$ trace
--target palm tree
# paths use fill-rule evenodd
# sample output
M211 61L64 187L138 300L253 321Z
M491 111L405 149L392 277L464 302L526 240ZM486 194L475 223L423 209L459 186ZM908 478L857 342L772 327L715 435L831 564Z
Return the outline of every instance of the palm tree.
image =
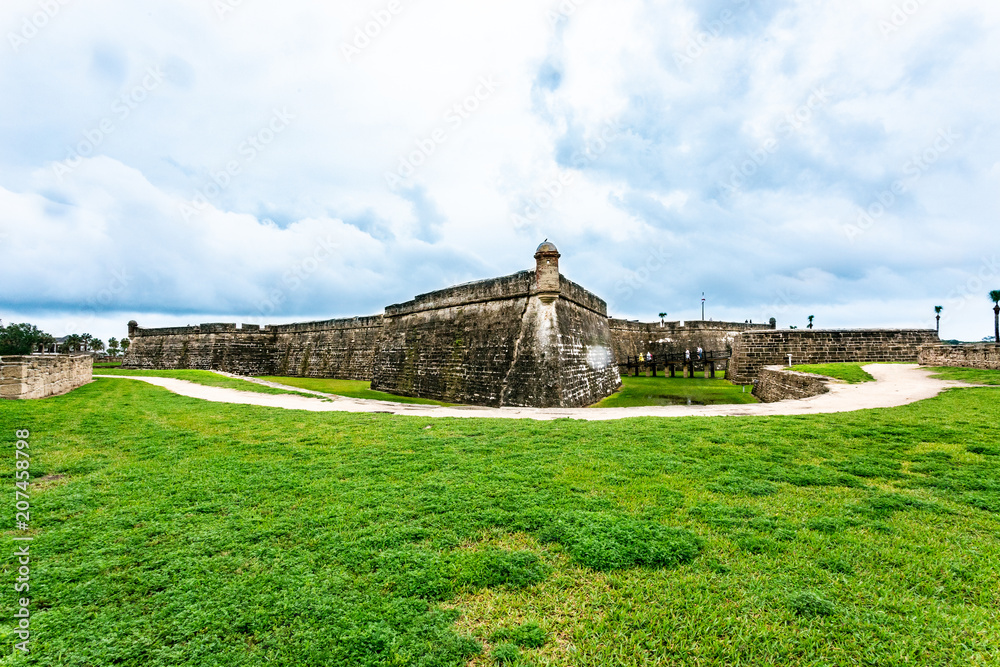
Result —
M989 297L995 304L994 310L995 318L995 342L1000 345L1000 290L993 290L989 293Z
M108 351L111 357L116 358L119 354L120 350L119 346L119 342L116 337L109 338L108 347Z
M664 324L664 319L667 315L669 313L663 312L659 313L659 315L661 321L661 326L665 325Z
M809 315L808 318L809 323L807 327L808 329L812 329L813 327L813 323L815 316L813 315Z
M83 345L83 341L82 337L76 334L71 334L65 338L62 348L62 353L69 353L78 352Z
M940 331L940 325L941 313L943 310L943 306L935 306L934 308L936 315L937 329L937 333L939 337Z

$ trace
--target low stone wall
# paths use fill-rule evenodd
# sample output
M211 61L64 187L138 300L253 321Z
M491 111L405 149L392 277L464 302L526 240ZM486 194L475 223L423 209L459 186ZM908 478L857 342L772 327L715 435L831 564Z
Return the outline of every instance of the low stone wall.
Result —
M792 354L792 364L904 362L916 363L922 346L939 342L935 330L898 330L890 329L858 330L784 330L743 332L734 341L732 355L726 377L737 384L750 384L766 365L787 365L787 356Z
M918 359L920 364L927 366L940 366L961 367L983 369L1000 369L1000 345L994 343L982 344L950 345L942 344L921 346Z
M8 356L0 357L0 399L39 399L67 393L92 381L93 359L90 355L35 355L31 356Z
M784 370L779 366L769 366L760 371L752 393L762 402L771 403L785 400L806 398L830 392L827 384L831 379L816 375Z

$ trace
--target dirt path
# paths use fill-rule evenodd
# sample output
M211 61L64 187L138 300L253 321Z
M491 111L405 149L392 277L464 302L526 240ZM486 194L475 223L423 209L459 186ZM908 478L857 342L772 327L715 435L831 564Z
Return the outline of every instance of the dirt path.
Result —
M845 412L865 409L895 407L934 397L946 389L971 386L964 383L929 378L930 371L915 364L874 364L863 367L878 381L859 384L831 383L829 393L805 399L766 404L721 405L707 406L666 406L598 409L590 408L527 408L445 407L397 403L341 397L260 380L250 380L261 384L299 392L316 394L316 398L284 394L265 394L214 387L168 378L129 376L93 376L106 378L137 380L165 388L174 393L207 401L321 412L385 413L423 417L496 418L547 420L567 418L595 421L642 417L797 415Z

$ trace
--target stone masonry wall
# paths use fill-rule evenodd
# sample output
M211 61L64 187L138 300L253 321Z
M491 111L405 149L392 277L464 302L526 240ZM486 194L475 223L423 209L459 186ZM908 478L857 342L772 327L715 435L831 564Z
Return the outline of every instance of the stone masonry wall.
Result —
M681 354L688 350L695 351L699 346L708 351L725 351L731 348L737 336L744 331L773 330L772 325L706 321L690 321L683 324L679 322L649 323L612 319L609 323L613 346L613 352L616 364L625 364L629 356L633 357L650 353L655 355L670 354Z
M495 406L506 405L546 407L589 405L611 394L621 383L612 359L605 303L576 284L561 277L559 298L547 303L535 294L535 272L527 271L509 276L463 285L419 296L411 302L387 307L381 351L376 365L372 388L400 395L430 398L448 402Z
M859 330L782 330L747 332L740 334L734 342L727 378L736 383L749 385L765 366L787 364L787 356L791 353L793 364L804 364L850 362L917 362L920 346L939 341L934 330Z
M764 403L770 403L792 399L801 399L829 392L827 383L830 379L825 379L821 376L784 370L779 366L773 366L762 369L759 374L752 393L756 397Z
M67 393L92 381L93 359L91 355L34 355L30 356L8 356L0 357L0 399L39 399Z
M994 343L984 344L949 345L941 344L922 346L919 353L919 363L926 366L946 366L985 369L1000 369L1000 345Z
M130 333L132 343L123 363L124 368L149 369L188 369L217 370L243 375L273 375L370 380L382 329L382 316L375 316L299 324L259 326L247 325L237 328L235 324L205 324L195 327L156 329L134 328Z

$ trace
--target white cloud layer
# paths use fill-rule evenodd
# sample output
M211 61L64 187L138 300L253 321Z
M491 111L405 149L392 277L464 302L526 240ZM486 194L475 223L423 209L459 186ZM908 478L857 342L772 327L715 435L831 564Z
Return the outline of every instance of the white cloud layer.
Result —
M813 313L821 326L933 326L933 305L945 305L942 335L975 341L993 330L989 289L1000 289L998 249L1000 6L977 1L751 2L747 0L469 3L456 0L377 0L346 5L293 1L278 5L236 1L10 0L0 10L0 87L5 93L0 128L0 319L39 322L57 336L87 326L97 336L120 335L133 316L148 326L215 320L258 322L367 314L430 289L531 267L533 247L546 236L563 252L563 272L606 299L614 315L651 319L664 309L677 319L696 319L703 290L714 318L802 324Z

